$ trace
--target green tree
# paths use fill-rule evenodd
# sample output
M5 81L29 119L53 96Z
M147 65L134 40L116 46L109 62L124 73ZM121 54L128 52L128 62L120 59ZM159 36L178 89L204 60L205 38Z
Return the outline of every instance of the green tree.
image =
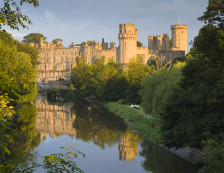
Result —
M13 46L18 52L23 52L29 55L30 55L31 62L34 67L36 67L39 63L38 58L39 52L36 48L32 47L31 48L28 44L22 43L14 39L11 34L8 33L4 31L0 31L0 39L3 43L3 44L8 46L11 47Z
M13 99L18 102L27 102L32 100L35 98L37 90L36 87L36 81L35 74L36 70L35 65L32 64L31 56L23 51L21 50L25 47L27 52L30 52L29 51L26 46L18 44L18 42L14 40L16 42L12 45L11 42L7 43L7 40L2 41L0 38L0 91L3 93L8 93L10 98ZM12 38L10 37L6 37L10 39Z
M143 47L143 43L139 41L137 41L137 47Z
M35 7L39 6L38 0L19 0L19 2L14 0L3 0L2 4L4 4L2 8L1 6L0 13L0 29L2 29L2 26L6 25L13 29L15 29L19 30L20 25L23 28L28 28L25 23L26 22L31 25L31 21L28 16L24 15L21 11L20 7L24 4L31 4Z
M154 66L151 67L142 63L140 59L136 58L132 58L127 65L126 69L124 72L124 77L125 75L128 82L128 87L125 92L126 97L127 101L131 103L135 103L139 104L141 99L140 100L139 92L141 88L142 83L145 77L151 74L154 70Z
M54 44L59 45L57 44L62 44L63 43L63 39L58 38L56 39L55 39L51 42Z
M208 6L206 10L203 15L204 16L202 16L198 18L200 21L204 21L206 23L218 25L220 28L224 28L224 1L222 0L209 0L208 2Z
M143 109L146 113L156 117L159 118L160 113L162 112L165 106L168 101L168 98L174 93L178 87L179 89L179 84L182 78L182 74L181 70L183 66L179 65L184 63L178 63L178 64L173 67L173 68L169 70L167 69L159 71L157 73L150 75L145 78L143 83L142 88L140 91L141 101L141 105Z
M111 42L110 43L110 48L114 48L116 44L117 43Z
M32 33L28 34L26 37L25 35L22 42L27 43L31 43L40 44L40 39L43 38L43 41L46 41L47 37L44 37L44 35L39 33Z

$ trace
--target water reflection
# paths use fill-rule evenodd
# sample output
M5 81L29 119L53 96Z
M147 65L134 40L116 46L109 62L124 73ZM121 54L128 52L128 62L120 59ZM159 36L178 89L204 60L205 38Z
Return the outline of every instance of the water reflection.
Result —
M131 132L129 128L128 130L124 136L120 137L119 144L119 159L122 160L127 161L131 161L135 160L135 157L138 153L138 141L140 141L140 139L139 135L135 135L137 134Z
M83 161L77 160L77 162L85 172L138 172L169 173L189 173L187 172L195 173L197 172L197 168L181 159L176 157L169 153L161 149L156 145L141 139L140 135L136 134L121 118L115 116L106 110L99 106L86 104L78 101L73 104L69 104L49 103L45 97L38 97L34 104L36 107L36 129L40 136L40 140L43 144L42 147L47 143L44 142L45 136L49 141L49 136L54 139L50 147L54 148L55 145L63 142L67 146L69 142L73 144L78 142L79 149L87 156ZM72 137L72 139L68 139L63 135L68 135ZM114 166L109 166L112 162ZM57 136L62 138L54 138ZM48 149L43 149L41 150L45 151Z
M68 104L54 104L48 103L47 98L40 96L35 100L34 104L36 108L37 113L36 118L36 130L40 135L40 140L42 143L48 133L51 138L53 138L57 136L68 135L82 141L88 142L92 142L103 149L107 147L112 147L116 144L119 144L118 151L119 149L119 156L120 160L129 161L133 161L138 153L138 143L140 140L140 136L136 134L125 124L123 120L115 116L106 110L94 105L91 106L83 103L74 105Z
M40 132L41 142L48 133L52 139L53 138L57 136L61 136L65 134L74 137L76 136L76 132L72 124L75 119L75 115L71 110L71 105L69 104L57 105L49 104L46 98L44 97L39 97L35 100L34 104L37 110L36 123L36 129L39 134Z
M154 173L197 173L198 167L187 162L177 157L162 149L157 145L145 140L143 140L141 144L142 151L140 153L141 156L145 157L145 161L142 164L145 170L150 171Z

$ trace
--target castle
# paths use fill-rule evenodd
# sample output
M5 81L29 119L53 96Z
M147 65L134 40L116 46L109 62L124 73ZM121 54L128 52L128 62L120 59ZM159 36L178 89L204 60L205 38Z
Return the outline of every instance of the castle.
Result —
M118 37L119 39L119 47L114 47L112 46L108 47L108 43L105 43L103 38L101 44L100 41L97 43L93 41L84 42L80 44L76 44L72 43L68 48L63 47L60 43L59 45L48 43L44 43L42 38L39 45L30 44L33 46L35 46L40 50L39 59L40 65L39 63L38 68L37 81L38 85L48 85L53 82L55 82L62 78L66 81L70 81L71 69L76 66L76 56L82 56L86 58L87 63L92 64L103 56L107 58L112 58L113 60L122 64L127 64L131 58L135 57L140 59L142 63L146 64L150 62L153 58L161 56L165 56L167 61L171 61L175 58L180 57L184 57L187 52L187 33L188 25L183 25L177 24L171 26L171 41L169 38L168 34L159 35L155 36L148 36L148 47L137 47L138 31L133 24L127 23L125 24L120 24Z

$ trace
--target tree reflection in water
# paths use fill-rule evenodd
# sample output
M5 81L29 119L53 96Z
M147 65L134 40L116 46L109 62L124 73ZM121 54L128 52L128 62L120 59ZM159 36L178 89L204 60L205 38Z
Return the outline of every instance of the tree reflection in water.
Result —
M187 162L182 159L181 159L162 149L157 145L145 140L143 140L141 144L142 151L140 153L141 156L145 157L145 161L142 164L145 170L152 171L150 172L157 173L197 173L198 167Z
M119 149L120 151L127 153L124 157L124 153L119 155L122 160L134 160L129 158L134 152L134 156L137 154L138 142L140 139L140 137L131 131L127 124L124 123L123 119L115 116L109 112L105 109L96 105L80 104L75 106L76 118L73 125L76 130L76 138L88 142L92 141L103 149L107 146L111 147L120 142ZM131 152L129 157L128 154L129 152ZM129 150L125 152L124 149ZM123 147L126 145L126 148Z

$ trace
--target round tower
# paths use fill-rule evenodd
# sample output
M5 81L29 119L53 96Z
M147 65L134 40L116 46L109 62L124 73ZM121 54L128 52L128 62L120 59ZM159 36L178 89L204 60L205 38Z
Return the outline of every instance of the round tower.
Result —
M177 25L173 25L171 26L172 36L172 50L180 50L185 51L185 54L187 54L187 35L188 25L187 25L175 24Z
M137 42L138 32L136 28L135 30L135 25L133 24L128 23L126 24L120 24L119 29L119 36L118 34L119 42L119 63L123 64L127 64L131 58L135 57L137 53Z

